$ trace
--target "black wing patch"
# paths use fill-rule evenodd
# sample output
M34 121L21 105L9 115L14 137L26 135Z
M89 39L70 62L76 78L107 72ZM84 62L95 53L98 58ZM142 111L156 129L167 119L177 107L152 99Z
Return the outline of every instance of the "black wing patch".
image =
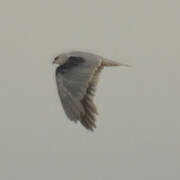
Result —
M73 56L69 57L67 61L62 65L58 67L57 67L56 71L56 75L59 73L63 74L67 72L69 70L77 66L85 61L83 58L79 57L78 57Z

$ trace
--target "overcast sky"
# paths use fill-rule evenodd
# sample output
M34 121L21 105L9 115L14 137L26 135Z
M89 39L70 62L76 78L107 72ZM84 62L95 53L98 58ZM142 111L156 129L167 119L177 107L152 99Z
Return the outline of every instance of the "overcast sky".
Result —
M12 1L8 0L1 0L0 5L0 93L0 180L60 180L85 180L133 180L180 180L180 117L179 113L180 101L180 19L180 1L176 0L111 0L107 1L103 0L33 0L29 1L21 0ZM134 68L106 68L101 75L95 100L100 113L97 119L97 128L94 133L89 132L80 125L69 121L62 108L57 92L54 74L56 66L52 65L53 58L60 53L71 50L81 50L95 53L116 61L131 64Z

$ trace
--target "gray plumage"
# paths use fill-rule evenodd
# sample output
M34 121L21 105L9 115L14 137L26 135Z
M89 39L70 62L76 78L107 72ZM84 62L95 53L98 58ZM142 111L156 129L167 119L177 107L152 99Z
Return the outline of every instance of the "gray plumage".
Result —
M97 109L93 101L93 97L94 97L100 73L105 66L127 66L129 65L119 63L109 60L97 55L91 53L76 51L61 54L55 58L53 62L59 65L56 70L56 78L58 93L60 97L64 110L69 119L76 122L80 121L83 126L89 130L93 130L96 126L95 122L96 120L96 116L98 113Z

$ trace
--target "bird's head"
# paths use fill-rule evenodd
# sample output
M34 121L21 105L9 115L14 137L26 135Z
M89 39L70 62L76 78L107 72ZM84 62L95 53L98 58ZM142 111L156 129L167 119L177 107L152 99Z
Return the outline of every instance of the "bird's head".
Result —
M67 60L68 59L66 55L65 54L62 54L58 55L58 56L54 58L53 63L54 64L63 65Z

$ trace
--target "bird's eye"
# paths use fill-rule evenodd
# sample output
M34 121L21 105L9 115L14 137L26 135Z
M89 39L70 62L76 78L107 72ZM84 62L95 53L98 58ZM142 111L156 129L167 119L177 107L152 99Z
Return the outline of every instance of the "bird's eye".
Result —
M55 59L55 61L58 60L59 56L56 56L58 57L55 57L54 61Z

